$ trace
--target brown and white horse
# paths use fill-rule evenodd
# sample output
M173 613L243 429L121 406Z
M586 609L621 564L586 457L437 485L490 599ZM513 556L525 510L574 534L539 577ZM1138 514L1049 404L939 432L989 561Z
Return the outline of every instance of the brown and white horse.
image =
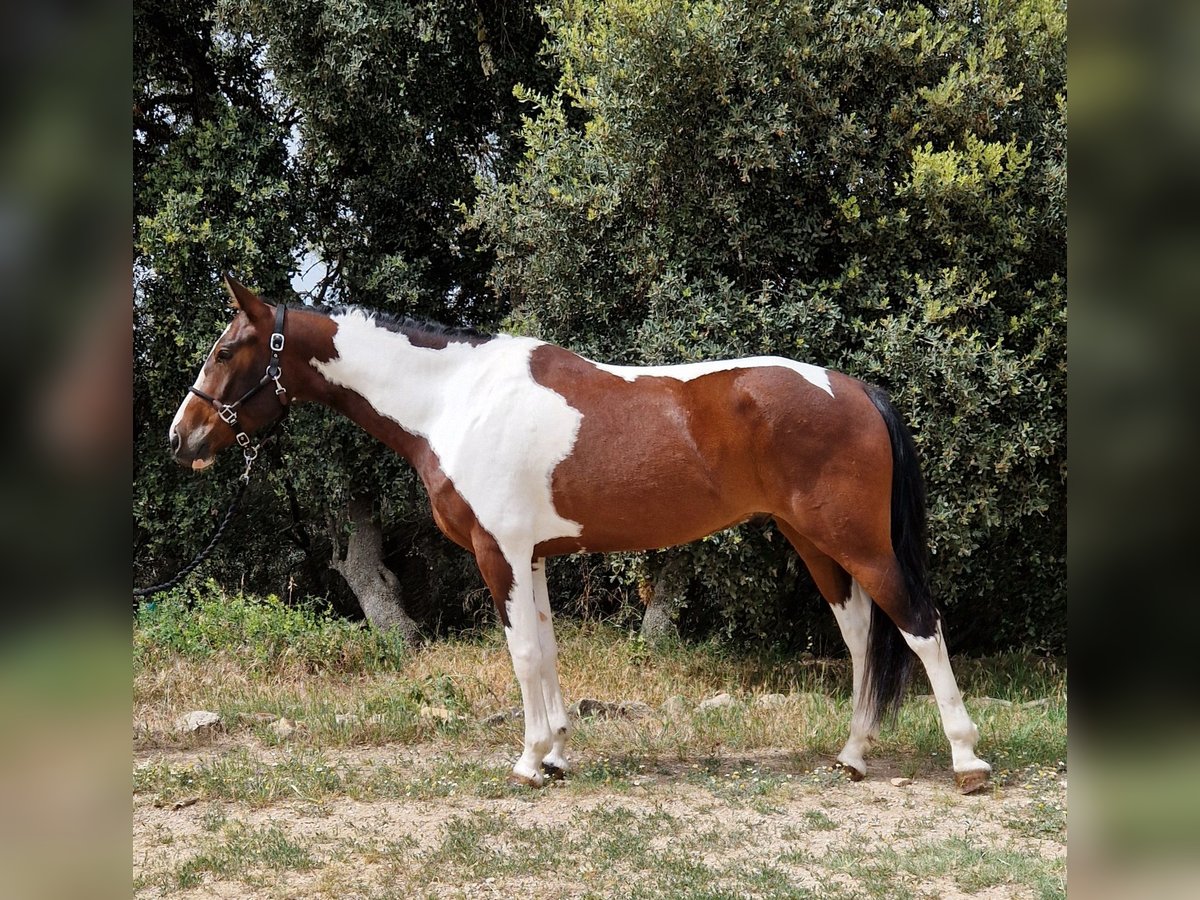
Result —
M645 550L692 541L756 515L770 515L803 559L840 625L853 663L853 708L849 738L837 759L856 780L866 774L865 754L885 714L899 705L914 655L923 664L938 703L960 790L976 790L988 781L990 766L973 753L979 735L962 702L925 575L924 494L912 440L884 392L835 371L774 357L643 368L597 364L560 347L527 337L489 336L392 321L354 308L335 313L272 307L229 277L225 282L239 311L213 348L169 429L175 459L195 469L205 468L217 453L280 417L290 403L315 400L347 416L413 464L428 491L436 524L450 539L474 554L504 628L524 704L524 750L513 769L514 778L532 785L569 768L565 749L572 725L561 695L544 559L565 553Z

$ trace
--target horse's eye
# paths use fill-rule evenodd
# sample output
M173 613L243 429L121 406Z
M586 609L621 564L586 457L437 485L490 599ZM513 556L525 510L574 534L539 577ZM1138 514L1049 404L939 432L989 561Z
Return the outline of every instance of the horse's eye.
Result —
M232 356L232 351L227 347L222 347L217 351L216 357L218 360L223 361L229 360Z

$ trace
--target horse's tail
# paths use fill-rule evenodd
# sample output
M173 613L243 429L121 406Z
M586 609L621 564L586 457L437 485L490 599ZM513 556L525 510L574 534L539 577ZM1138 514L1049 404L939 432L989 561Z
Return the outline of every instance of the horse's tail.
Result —
M892 452L891 537L893 552L899 563L908 599L907 617L913 634L927 637L935 632L939 616L929 589L927 559L925 490L917 453L911 434L884 390L871 385L864 385L867 394L883 419L888 431ZM872 604L865 677L869 703L876 721L894 718L900 707L916 658L897 626L877 603Z

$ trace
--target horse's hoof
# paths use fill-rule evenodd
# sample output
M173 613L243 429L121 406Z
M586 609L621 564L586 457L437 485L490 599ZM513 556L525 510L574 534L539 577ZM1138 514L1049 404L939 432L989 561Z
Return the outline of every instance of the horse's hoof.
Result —
M507 778L507 783L511 785L535 788L542 788L544 781L540 775L533 777L522 775L512 771Z
M544 761L541 766L546 777L551 780L558 780L563 778L567 775L567 770L559 766Z
M852 765L839 761L834 766L835 770L840 770L846 773L852 782L859 782L865 778L866 773Z
M990 781L990 772L986 770L973 770L955 774L956 785L960 793L966 795L980 790L988 785Z

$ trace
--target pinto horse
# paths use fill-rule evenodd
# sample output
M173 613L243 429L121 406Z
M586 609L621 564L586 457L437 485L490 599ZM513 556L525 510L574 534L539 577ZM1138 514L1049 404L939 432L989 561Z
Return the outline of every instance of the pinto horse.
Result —
M533 338L434 328L350 308L335 313L270 305L226 275L237 315L216 342L169 429L171 450L179 463L201 470L221 451L281 417L292 403L315 400L345 415L413 464L427 489L435 522L445 536L474 554L504 628L524 707L524 748L511 777L532 786L569 769L566 748L572 725L560 689L544 559L567 553L647 550L689 542L757 515L770 515L801 557L837 620L853 661L853 706L849 737L837 759L855 781L867 774L864 756L884 717L899 705L912 662L922 662L936 697L959 789L967 793L987 784L991 767L973 753L979 732L962 703L926 578L924 492L912 439L884 392L841 373L773 356L647 368L603 365Z

